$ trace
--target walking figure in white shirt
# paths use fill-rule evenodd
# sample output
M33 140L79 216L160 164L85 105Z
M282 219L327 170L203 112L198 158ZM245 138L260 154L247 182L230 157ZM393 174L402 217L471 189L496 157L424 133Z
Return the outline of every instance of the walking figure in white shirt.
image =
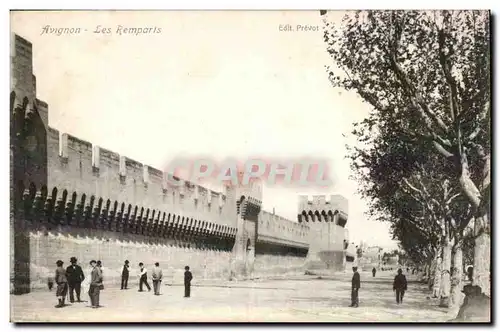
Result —
M143 262L139 263L140 272L139 277L140 278L139 283L139 292L143 292L143 284L145 284L148 289L148 291L151 291L151 288L147 281L147 269L145 268Z

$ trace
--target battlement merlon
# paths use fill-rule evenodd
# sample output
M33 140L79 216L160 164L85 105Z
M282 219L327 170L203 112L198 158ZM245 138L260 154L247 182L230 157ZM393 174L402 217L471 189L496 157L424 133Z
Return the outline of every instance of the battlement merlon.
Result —
M183 193L186 188L192 189L195 194L193 198L198 199L200 193L205 193L207 196L207 203L211 204L214 197L219 197L219 205L222 206L227 196L227 191L223 192L217 192L182 179L175 177L171 174L160 170L127 157L69 134L60 132L52 127L48 127L47 135L49 139L59 145L59 157L66 162L74 156L74 153L70 153L71 150L79 153L77 158L87 158L91 159L92 167L93 172L98 173L101 167L104 163L112 166L120 176L124 178L131 175L141 174L143 183L146 185L152 182L161 182L163 190L173 189L168 183L169 176L178 182L178 188L181 194Z
M334 195L299 195L298 206L298 216L299 222L318 221L333 221L344 228L348 219L348 201L344 196L337 194Z
M33 74L33 50L32 43L20 36L11 32L10 51L10 89L15 95L14 105L22 105L26 97L31 108L34 103L35 105L36 91L36 79Z
M10 38L11 36L11 56L14 56L19 55L19 51L28 51L29 58L31 59L32 52L33 48L32 43L28 41L28 40L13 32L12 32Z

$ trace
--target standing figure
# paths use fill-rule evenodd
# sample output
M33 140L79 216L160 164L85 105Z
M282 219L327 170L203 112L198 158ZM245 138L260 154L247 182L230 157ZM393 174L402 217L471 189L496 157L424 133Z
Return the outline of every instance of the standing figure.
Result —
M90 275L91 276L93 268L94 267L90 266L86 269L85 270L85 275L87 275L88 277L86 278L85 278L81 284L81 288L84 293L89 294L90 294L90 291L91 277L89 277Z
M357 267L353 267L352 269L354 273L352 279L352 286L351 299L351 303L350 307L358 307L359 305L359 298L358 293L360 286L360 276L358 272L357 271Z
M92 308L98 308L99 306L99 301L100 289L102 285L102 278L101 269L97 266L97 262L93 259L90 263L90 264L92 268L90 285L89 290L89 298L90 296L91 304Z
M127 288L128 282L130 269L129 271L129 261L127 260L125 260L122 272L121 279L121 290L125 289L129 289Z
M481 287L476 285L475 286L468 284L470 285L465 285L462 291L465 295L464 301L459 310L457 317L451 321L472 322L491 322L491 298L483 293Z
M77 264L77 260L74 256L70 258L71 265L67 267L66 272L68 280L69 292L70 298L70 302L73 303L74 301L74 291L76 292L77 302L81 302L80 296L81 292L81 284L85 277L81 267Z
M56 263L57 267L55 273L55 282L57 285L56 295L58 299L58 305L55 306L58 308L60 308L64 306L65 298L67 294L68 286L67 280L66 271L63 267L63 261L59 260Z
M473 276L473 266L469 266L467 269L467 275L468 279L472 284Z
M139 281L139 292L143 292L143 284L145 284L149 292L150 290L151 292L151 288L149 285L147 281L147 269L145 268L143 262L139 263L140 272L139 275L140 280Z
M396 300L398 304L403 302L403 300L404 294L407 289L407 282L406 278L404 274L402 274L402 269L398 269L398 273L395 278L394 281L393 285L393 289L396 293Z
M96 267L99 268L99 269L102 275L103 269L101 260L97 260Z
M97 267L100 271L101 275L101 285L99 287L100 290L104 290L104 286L103 281L104 276L103 272L103 268L101 260L98 260L97 263Z
M372 270L372 276L375 277L376 275L376 270L375 266Z
M193 277L191 272L188 270L190 269L189 266L185 266L184 280L185 292L185 296L183 297L189 298L190 296L191 281Z
M159 266L159 263L157 262L156 261L155 266L152 270L152 276L154 292L154 295L160 295L160 289L162 278L162 270Z

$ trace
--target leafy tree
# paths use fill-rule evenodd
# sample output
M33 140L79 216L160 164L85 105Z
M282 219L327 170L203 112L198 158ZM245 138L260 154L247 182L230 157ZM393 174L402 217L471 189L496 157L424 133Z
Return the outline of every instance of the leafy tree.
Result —
M387 145L400 151L392 156L401 156L404 150L414 152L403 160L393 160L394 164L366 171L374 173L372 177L385 177L388 167L400 167L409 174L414 173L414 166L425 163L431 158L437 158L450 175L451 187L458 188L470 207L474 218L475 237L474 270L474 283L480 285L489 294L490 236L489 220L490 190L490 70L489 13L478 11L357 11L347 14L340 25L331 24L325 14L325 41L334 64L327 69L333 86L356 92L363 100L373 106L370 116L356 126L354 133L365 146ZM357 152L362 156L367 152L360 148ZM373 141L380 134L384 140ZM394 180L389 177L387 184Z

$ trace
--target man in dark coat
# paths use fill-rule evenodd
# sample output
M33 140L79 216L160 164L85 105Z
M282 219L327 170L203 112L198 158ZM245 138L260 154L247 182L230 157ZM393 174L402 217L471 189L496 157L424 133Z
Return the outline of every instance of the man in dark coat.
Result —
M184 297L188 298L190 297L190 293L191 281L193 277L191 272L188 270L190 269L189 266L185 266L184 281L185 291L185 295Z
M373 267L372 272L372 276L375 277L376 273L376 269L377 268Z
M98 308L99 306L99 301L100 289L102 285L102 276L100 268L97 265L97 261L93 260L89 263L92 267L91 278L89 290L89 295L91 302L92 309L93 308Z
M55 282L57 285L56 295L58 298L58 305L55 307L60 308L64 306L65 298L67 294L68 286L68 282L66 274L66 270L63 267L63 261L59 260L56 263L57 267L55 273Z
M491 322L491 298L484 294L480 286L474 285L465 285L462 291L465 295L465 298L456 318L451 321L466 322Z
M66 271L68 282L70 298L70 302L73 303L74 301L74 296L73 292L76 291L77 302L81 302L80 298L81 290L81 282L85 279L84 274L81 268L77 263L77 259L74 257L70 258L71 265L67 267Z
M360 276L358 272L357 271L357 267L352 267L354 273L352 279L352 284L351 299L351 303L350 307L358 307L359 305L359 300L358 293L360 286Z
M125 260L122 272L121 279L121 290L126 289L127 289L128 282L129 276L129 261L127 260Z
M402 274L402 269L398 269L398 273L395 278L393 284L393 289L396 293L396 300L398 304L403 302L403 300L404 294L407 289L407 282L406 278L404 274Z

